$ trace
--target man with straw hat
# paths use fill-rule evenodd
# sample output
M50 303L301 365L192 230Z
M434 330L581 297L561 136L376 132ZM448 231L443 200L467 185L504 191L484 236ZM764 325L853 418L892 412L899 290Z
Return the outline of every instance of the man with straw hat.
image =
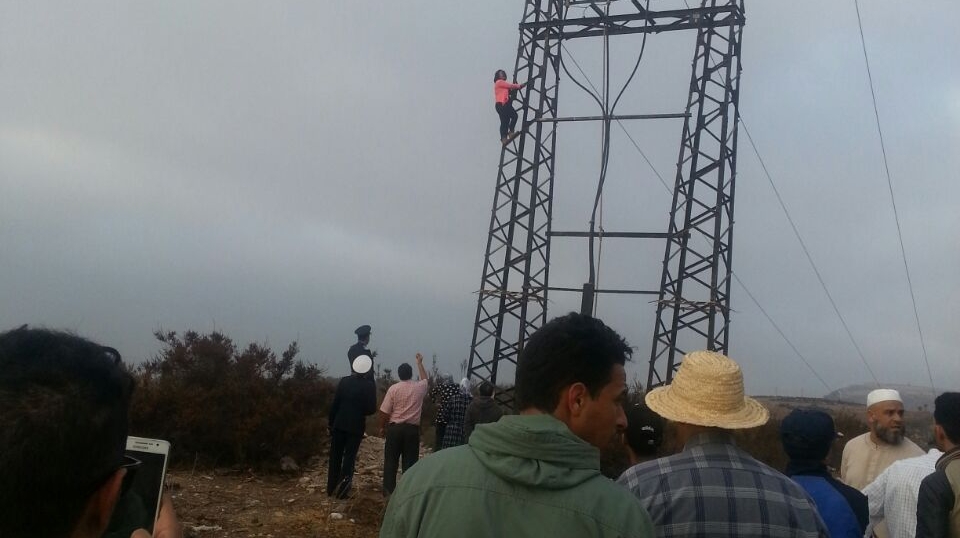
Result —
M618 480L635 494L650 514L658 537L684 536L792 537L825 537L829 534L812 501L801 487L782 474L753 458L734 443L731 430L759 427L767 422L770 414L760 403L744 394L742 373L738 364L722 354L709 351L696 351L686 355L671 385L654 389L646 395L645 401L652 410L675 424L677 440L685 446L681 453L640 464L626 471Z

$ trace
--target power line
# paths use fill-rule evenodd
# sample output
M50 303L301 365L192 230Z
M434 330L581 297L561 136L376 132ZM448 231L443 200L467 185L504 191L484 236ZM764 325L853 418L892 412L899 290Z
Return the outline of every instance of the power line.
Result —
M672 194L672 190L663 177L659 172L639 145L626 128L621 120L617 119L616 122L638 152L666 190L668 194ZM564 51L587 82L594 91L598 93L597 89L578 63L570 51L561 43ZM576 84L580 85L578 81L574 80ZM567 75L571 76L568 70ZM563 63L563 57L560 62Z
M861 360L873 379L875 383L879 385L877 378L862 352L838 307L810 253L772 178L766 165L759 152L741 115L740 121L748 140L775 195L806 257L829 301Z
M854 0L859 31L871 94L877 129L882 152L882 156L892 208L895 220L900 249L913 308L915 320L922 350L922 354L928 375L932 392L936 393L918 312L917 303L905 250L899 217L895 199L882 129L879 115L876 95L866 46L858 0Z
M830 391L832 389L817 372L811 364L792 342L787 337L776 322L763 307L757 299L739 277L731 269L731 274L735 280L746 293L751 300L771 324L786 343L822 384ZM672 191L662 176L643 151L635 140L619 120L616 120L618 124L646 163L656 176L668 194L672 194ZM574 64L586 82L595 92L599 93L587 74L583 70L571 52L561 43L564 51ZM786 214L792 225L794 224L781 200L781 206ZM578 81L574 80L575 83L593 96L595 96L582 85ZM803 242L794 226L795 233L803 246ZM754 150L758 158L758 160L760 156L754 144ZM760 158L761 164L766 172L766 167ZM767 174L768 180L773 184L768 172ZM873 376L872 370L867 364L867 368ZM854 345L859 353L859 348L854 341ZM777 194L778 199L780 198L775 186L774 190ZM848 334L852 341L852 336L848 330ZM834 304L835 309L839 316L839 312ZM740 118L741 125L743 123L742 117ZM861 358L865 361L861 352ZM817 271L815 265L813 270ZM567 75L571 76L568 70ZM809 258L812 265L812 259ZM753 141L750 139L752 146ZM597 97L593 97L598 101ZM829 292L826 293L830 297ZM748 139L750 137L748 132ZM833 302L831 297L831 304ZM841 322L843 322L842 315ZM875 381L876 377L873 375ZM806 251L805 245L804 250Z
M811 372L824 386L827 389L828 393L833 390L830 386L819 374L800 352L784 333L773 319L767 312L735 273L731 272L733 277L738 284L743 288L747 295L753 302L797 356L808 368Z

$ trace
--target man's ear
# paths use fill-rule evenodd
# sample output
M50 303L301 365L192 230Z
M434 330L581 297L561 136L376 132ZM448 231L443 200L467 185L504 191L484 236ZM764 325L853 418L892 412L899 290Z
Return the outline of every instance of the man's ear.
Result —
M937 424L934 424L934 433L935 441L938 447L943 447L946 439L946 435L943 427Z
M566 402L571 417L579 417L585 408L587 397L589 393L585 385L581 382L576 382L566 388L565 393Z
M80 519L75 530L74 536L101 536L107 527L118 499L123 479L127 469L118 469L92 494Z

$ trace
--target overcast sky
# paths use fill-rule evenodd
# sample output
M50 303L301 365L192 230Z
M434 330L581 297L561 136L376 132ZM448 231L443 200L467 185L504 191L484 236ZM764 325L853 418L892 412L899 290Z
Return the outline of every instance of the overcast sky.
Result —
M221 330L241 344L265 341L278 350L298 339L304 359L343 375L355 326L373 324L372 346L389 367L420 352L439 355L440 367L455 374L468 353L500 148L491 89L493 71L514 66L523 1L248 1L0 1L0 329L27 323L66 329L114 346L136 363L158 352L153 330ZM741 114L851 332L880 381L929 385L904 271L852 1L750 2L743 36ZM957 388L960 304L960 90L958 4L951 0L911 3L863 0L861 8L896 201L932 374L943 388ZM871 378L830 305L741 129L733 270L832 389ZM736 283L730 355L744 366L749 393L819 395L827 392ZM669 194L620 129L615 128L603 226L610 231L666 231ZM695 34L650 36L640 70L617 111L625 114L681 112L686 98ZM599 125L562 124L558 136L554 229L585 230L598 171ZM601 287L657 288L663 244L607 240L601 261ZM597 314L638 348L629 371L645 379L655 309L646 299L601 297ZM660 174L672 185L682 124L667 119L625 125ZM578 287L586 278L586 244L555 239L552 285ZM613 80L619 85L639 53L639 35L613 41ZM564 79L560 87L560 115L596 114L583 92ZM600 50L595 43L570 43L570 53L596 83L600 80ZM549 307L554 315L578 308L579 297L553 294ZM677 2L653 0L663 10Z

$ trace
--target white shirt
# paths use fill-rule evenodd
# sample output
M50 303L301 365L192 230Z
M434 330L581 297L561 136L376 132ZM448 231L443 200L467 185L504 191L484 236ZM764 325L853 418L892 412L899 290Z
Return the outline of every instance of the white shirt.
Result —
M862 490L868 497L870 519L864 536L869 538L875 525L885 519L890 538L914 538L916 532L918 493L922 479L934 472L936 462L943 452L932 448L926 455L895 461L871 483Z

